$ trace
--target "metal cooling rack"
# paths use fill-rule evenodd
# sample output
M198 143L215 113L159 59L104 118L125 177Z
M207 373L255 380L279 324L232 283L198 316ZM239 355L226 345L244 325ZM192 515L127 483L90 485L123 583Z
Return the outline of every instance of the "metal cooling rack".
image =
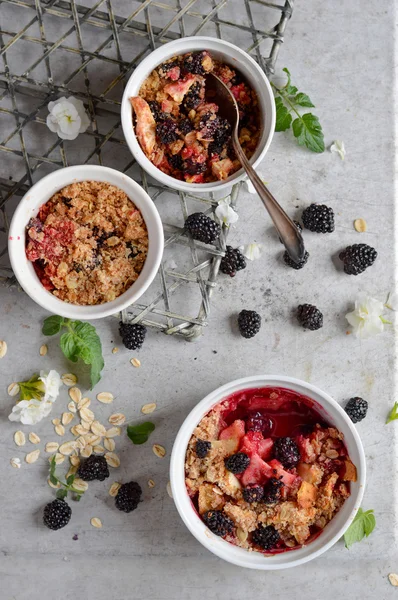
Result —
M165 256L156 281L145 295L121 315L125 321L140 322L169 334L176 334L192 340L200 335L210 310L210 299L215 286L221 258L225 249L227 230L223 231L219 244L211 247L183 236L182 226L187 215L198 209L212 215L219 199L213 194L199 196L175 191L161 186L148 178L131 157L122 135L119 112L124 82L143 58L159 45L183 36L202 34L222 38L245 48L259 63L267 75L272 74L287 23L292 13L294 1L234 0L85 0L84 4L71 0L0 0L0 243L0 282L9 286L17 284L7 258L7 235L10 218L19 198L42 176L58 168L72 164L104 164L124 172L142 184L158 207L165 229ZM73 141L63 141L46 128L47 103L64 95L73 95L83 100L92 122L90 129ZM240 188L238 183L230 192L232 206L236 204Z

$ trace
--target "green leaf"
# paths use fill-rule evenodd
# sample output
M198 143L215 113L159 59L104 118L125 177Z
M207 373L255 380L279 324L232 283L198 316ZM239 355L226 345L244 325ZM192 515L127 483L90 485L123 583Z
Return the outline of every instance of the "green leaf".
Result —
M129 425L127 428L127 434L129 438L134 444L139 445L144 443L148 440L149 436L155 429L155 425L151 422L145 422L138 425Z
M56 485L58 484L58 480L56 476L52 473L51 472L49 477L52 484Z
M73 362L77 362L80 354L80 350L78 341L74 333L68 332L62 334L60 338L60 346L63 353L66 357Z
M387 424L393 421L398 419L398 402L395 402L393 407L390 412L387 418L386 423Z
M347 530L344 535L344 539L346 548L349 549L354 543L359 542L365 537L367 537L371 534L375 527L376 523L374 512L372 509L365 512L360 508L359 508L355 517L349 528Z
M276 112L276 116L275 131L277 132L284 131L290 128L291 122L292 122L292 118L288 110L283 103L282 99L279 97L275 98Z
M296 137L299 145L304 146L313 151L319 153L323 152L325 150L324 137L321 126L317 117L311 113L305 113L305 114L295 119L292 124L294 136Z
M56 496L57 498L62 500L63 499L67 496L67 490L63 489L61 489L57 491Z
M78 349L78 355L85 363L91 365L91 387L92 389L101 378L101 371L104 366L104 362L102 354L102 344L94 326L88 323L84 323L79 321L73 321L71 326Z
M72 474L68 477L67 476L66 483L68 486L72 485L75 479L75 476L76 475Z
M73 497L73 500L79 502L81 500L82 494L83 493L75 493Z
M42 329L42 333L47 336L51 336L59 333L65 323L65 319L60 316L54 315L45 319L43 323Z
M307 95L303 93L298 93L292 100L296 105L304 107L313 107L315 106L311 101L308 95Z

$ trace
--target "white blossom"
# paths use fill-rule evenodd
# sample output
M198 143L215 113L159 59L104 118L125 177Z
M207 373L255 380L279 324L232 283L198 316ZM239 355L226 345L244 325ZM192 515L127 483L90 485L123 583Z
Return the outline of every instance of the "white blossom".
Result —
M384 322L387 322L382 318L382 314L384 306L383 303L363 293L361 293L355 302L355 308L353 311L346 314L346 318L349 324L352 326L355 336L364 339L368 338L381 332L384 330Z
M335 140L333 144L330 146L330 150L332 153L336 153L340 155L341 160L344 160L346 152L344 142L341 140Z
M215 214L218 220L223 224L228 227L239 219L239 216L234 210L231 206L231 202L230 198L226 198L228 199L223 199L218 202L218 205L215 211Z
M262 253L263 245L263 244L252 242L252 243L239 247L239 249L246 258L251 261L259 259Z
M50 372L46 375L45 371L40 371L40 375L39 379L43 382L45 386L45 390L44 401L54 402L58 396L60 387L62 383L60 376L58 372L54 370L50 370Z
M76 139L79 134L87 130L90 123L82 101L72 96L68 98L62 97L55 101L48 104L48 108L50 113L47 117L47 125L51 131L56 133L61 139L72 140Z
M27 425L34 425L40 421L50 413L52 408L52 402L41 400L34 399L30 400L23 400L19 402L13 407L12 412L9 416L9 420L15 422L20 422Z

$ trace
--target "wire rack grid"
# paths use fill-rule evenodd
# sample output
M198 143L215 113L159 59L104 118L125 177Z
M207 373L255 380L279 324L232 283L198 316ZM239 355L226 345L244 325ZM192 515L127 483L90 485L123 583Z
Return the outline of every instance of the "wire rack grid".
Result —
M273 72L286 25L292 13L294 0L278 1L251 0L82 0L84 4L71 0L0 0L0 205L0 282L9 286L17 285L6 254L9 222L19 198L43 175L70 164L101 164L117 168L141 183L158 207L165 229L165 255L156 281L142 298L122 314L124 321L140 322L170 335L175 334L193 341L201 334L210 310L210 299L216 284L221 258L224 254L228 231L225 227L216 246L208 246L183 235L183 221L196 208L212 216L220 198L213 194L197 195L179 192L161 186L148 178L131 157L122 134L119 112L124 83L141 60L158 46L180 37L197 34L215 36L237 44L253 56L268 75ZM46 128L47 104L62 95L72 95L83 100L91 120L91 127L74 141L63 141ZM237 183L228 195L234 207L238 199L239 187Z

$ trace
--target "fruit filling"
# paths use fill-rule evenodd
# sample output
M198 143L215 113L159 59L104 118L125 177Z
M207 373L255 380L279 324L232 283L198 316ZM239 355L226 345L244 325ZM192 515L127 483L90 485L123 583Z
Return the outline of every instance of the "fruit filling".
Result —
M247 157L251 158L257 146L260 133L260 117L257 96L255 92L238 72L227 65L214 60L207 51L198 51L171 58L152 71L140 88L139 95L130 99L134 113L136 135L143 151L152 163L165 173L177 179L193 183L203 183L225 179L241 168L231 145L231 124L218 115L219 107L216 103L208 102L205 97L205 73L213 72L229 87L237 102L240 116L239 129L239 141Z
M317 537L338 511L350 494L350 482L357 479L356 468L348 456L342 433L328 424L314 401L293 391L282 388L265 387L241 391L225 399L204 416L194 431L187 448L185 468L187 490L200 517L213 533L242 548L272 554L298 548Z

